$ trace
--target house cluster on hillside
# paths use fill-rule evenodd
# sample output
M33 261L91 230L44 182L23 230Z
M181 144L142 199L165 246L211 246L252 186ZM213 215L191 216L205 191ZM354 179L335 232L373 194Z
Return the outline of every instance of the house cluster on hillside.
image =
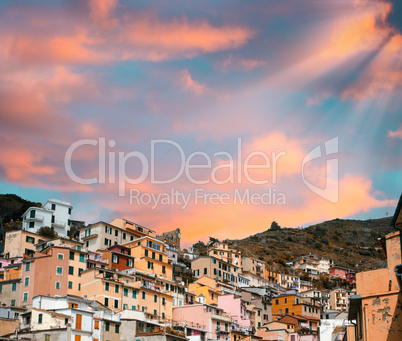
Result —
M8 339L96 341L106 340L169 341L186 340L197 341L218 340L225 341L278 340L291 341L324 340L341 340L354 325L348 322L348 311L355 321L361 319L359 305L365 296L357 300L355 292L340 288L327 291L315 289L312 282L301 280L296 271L304 271L313 277L322 274L343 278L353 284L356 280L353 272L311 254L295 258L292 263L293 274L275 271L259 258L247 256L227 243L213 239L204 255L180 250L180 229L157 235L155 231L119 217L109 223L101 221L90 225L79 223L77 233L73 236L70 230L75 221L71 219L72 205L58 200L49 200L42 208L33 207L24 212L22 230L6 232L3 255L0 262L0 335ZM59 236L53 240L36 233L42 226L50 226ZM178 261L188 256L191 267ZM398 284L394 282L392 288L397 288ZM352 301L353 312L349 307Z

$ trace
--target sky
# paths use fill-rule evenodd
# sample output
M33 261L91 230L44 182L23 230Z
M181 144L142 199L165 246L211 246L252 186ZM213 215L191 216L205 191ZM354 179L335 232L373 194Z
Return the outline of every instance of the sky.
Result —
M209 237L237 239L265 230L276 220L283 227L299 227L336 218L367 219L393 215L402 187L402 117L401 113L402 65L402 6L397 2L367 0L207 1L135 1L101 0L77 1L10 1L0 2L0 192L16 194L30 200L44 202L50 198L65 200L73 204L73 219L83 220L88 224L122 217L160 232L181 228L183 243L192 243Z

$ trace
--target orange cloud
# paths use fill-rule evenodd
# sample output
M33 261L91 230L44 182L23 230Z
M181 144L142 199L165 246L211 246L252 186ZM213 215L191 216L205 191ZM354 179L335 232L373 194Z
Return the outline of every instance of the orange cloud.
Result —
M401 68L402 62L402 35L398 34L394 34L388 41L377 55L371 62L367 69L355 83L350 86L343 92L343 96L359 100L367 98L376 98L388 95L402 86L402 72Z
M123 35L120 35L120 40L130 45L135 49L125 51L125 58L136 57L157 61L170 58L187 57L192 57L204 53L208 53L237 48L243 45L254 36L254 32L247 28L232 26L215 27L211 25L205 20L192 22L185 18L169 21L163 21L151 15L145 16L136 16L132 23L128 24L123 30Z

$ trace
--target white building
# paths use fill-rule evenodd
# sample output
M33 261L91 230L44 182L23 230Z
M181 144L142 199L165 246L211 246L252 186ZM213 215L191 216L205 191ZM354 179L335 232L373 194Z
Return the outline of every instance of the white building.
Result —
M45 226L53 228L55 232L57 232L60 237L68 236L69 230L70 230L72 206L70 203L55 199L50 199L41 207L29 207L22 217L23 218L22 229L36 234L40 228Z
M71 340L92 341L92 337L94 322L93 316L95 312L92 306L93 302L83 299L69 296L54 298L46 296L34 296L32 304L31 330L37 330L53 328L60 328L69 323L71 326Z

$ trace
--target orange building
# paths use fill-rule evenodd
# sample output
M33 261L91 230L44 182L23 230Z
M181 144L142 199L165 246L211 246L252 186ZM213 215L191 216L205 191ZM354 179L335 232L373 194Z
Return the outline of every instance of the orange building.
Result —
M168 255L166 249L166 245L161 241L151 237L147 236L129 242L122 245L131 249L131 254L135 259L135 269L138 270L171 279L173 275L172 271L173 267L171 262L168 258Z
M300 315L308 317L320 318L321 308L315 298L305 297L299 296L295 294L287 294L279 296L273 299L272 304L272 311L273 317L281 317L286 314L295 315Z
M350 297L349 320L355 320L355 330L348 330L347 340L366 341L374 340L377 341L397 341L402 340L402 320L401 318L402 310L402 237L401 232L402 224L402 194L391 224L397 231L389 234L379 241L387 257L387 267L380 269L364 272L356 273L356 295Z
M21 276L22 281L21 296L21 305L31 305L33 297L39 295L50 295L50 297L72 295L81 296L81 273L85 270L86 266L85 261L86 257L86 253L81 251L59 246L54 246L46 249L41 252L36 252L32 258L25 258L23 261Z

